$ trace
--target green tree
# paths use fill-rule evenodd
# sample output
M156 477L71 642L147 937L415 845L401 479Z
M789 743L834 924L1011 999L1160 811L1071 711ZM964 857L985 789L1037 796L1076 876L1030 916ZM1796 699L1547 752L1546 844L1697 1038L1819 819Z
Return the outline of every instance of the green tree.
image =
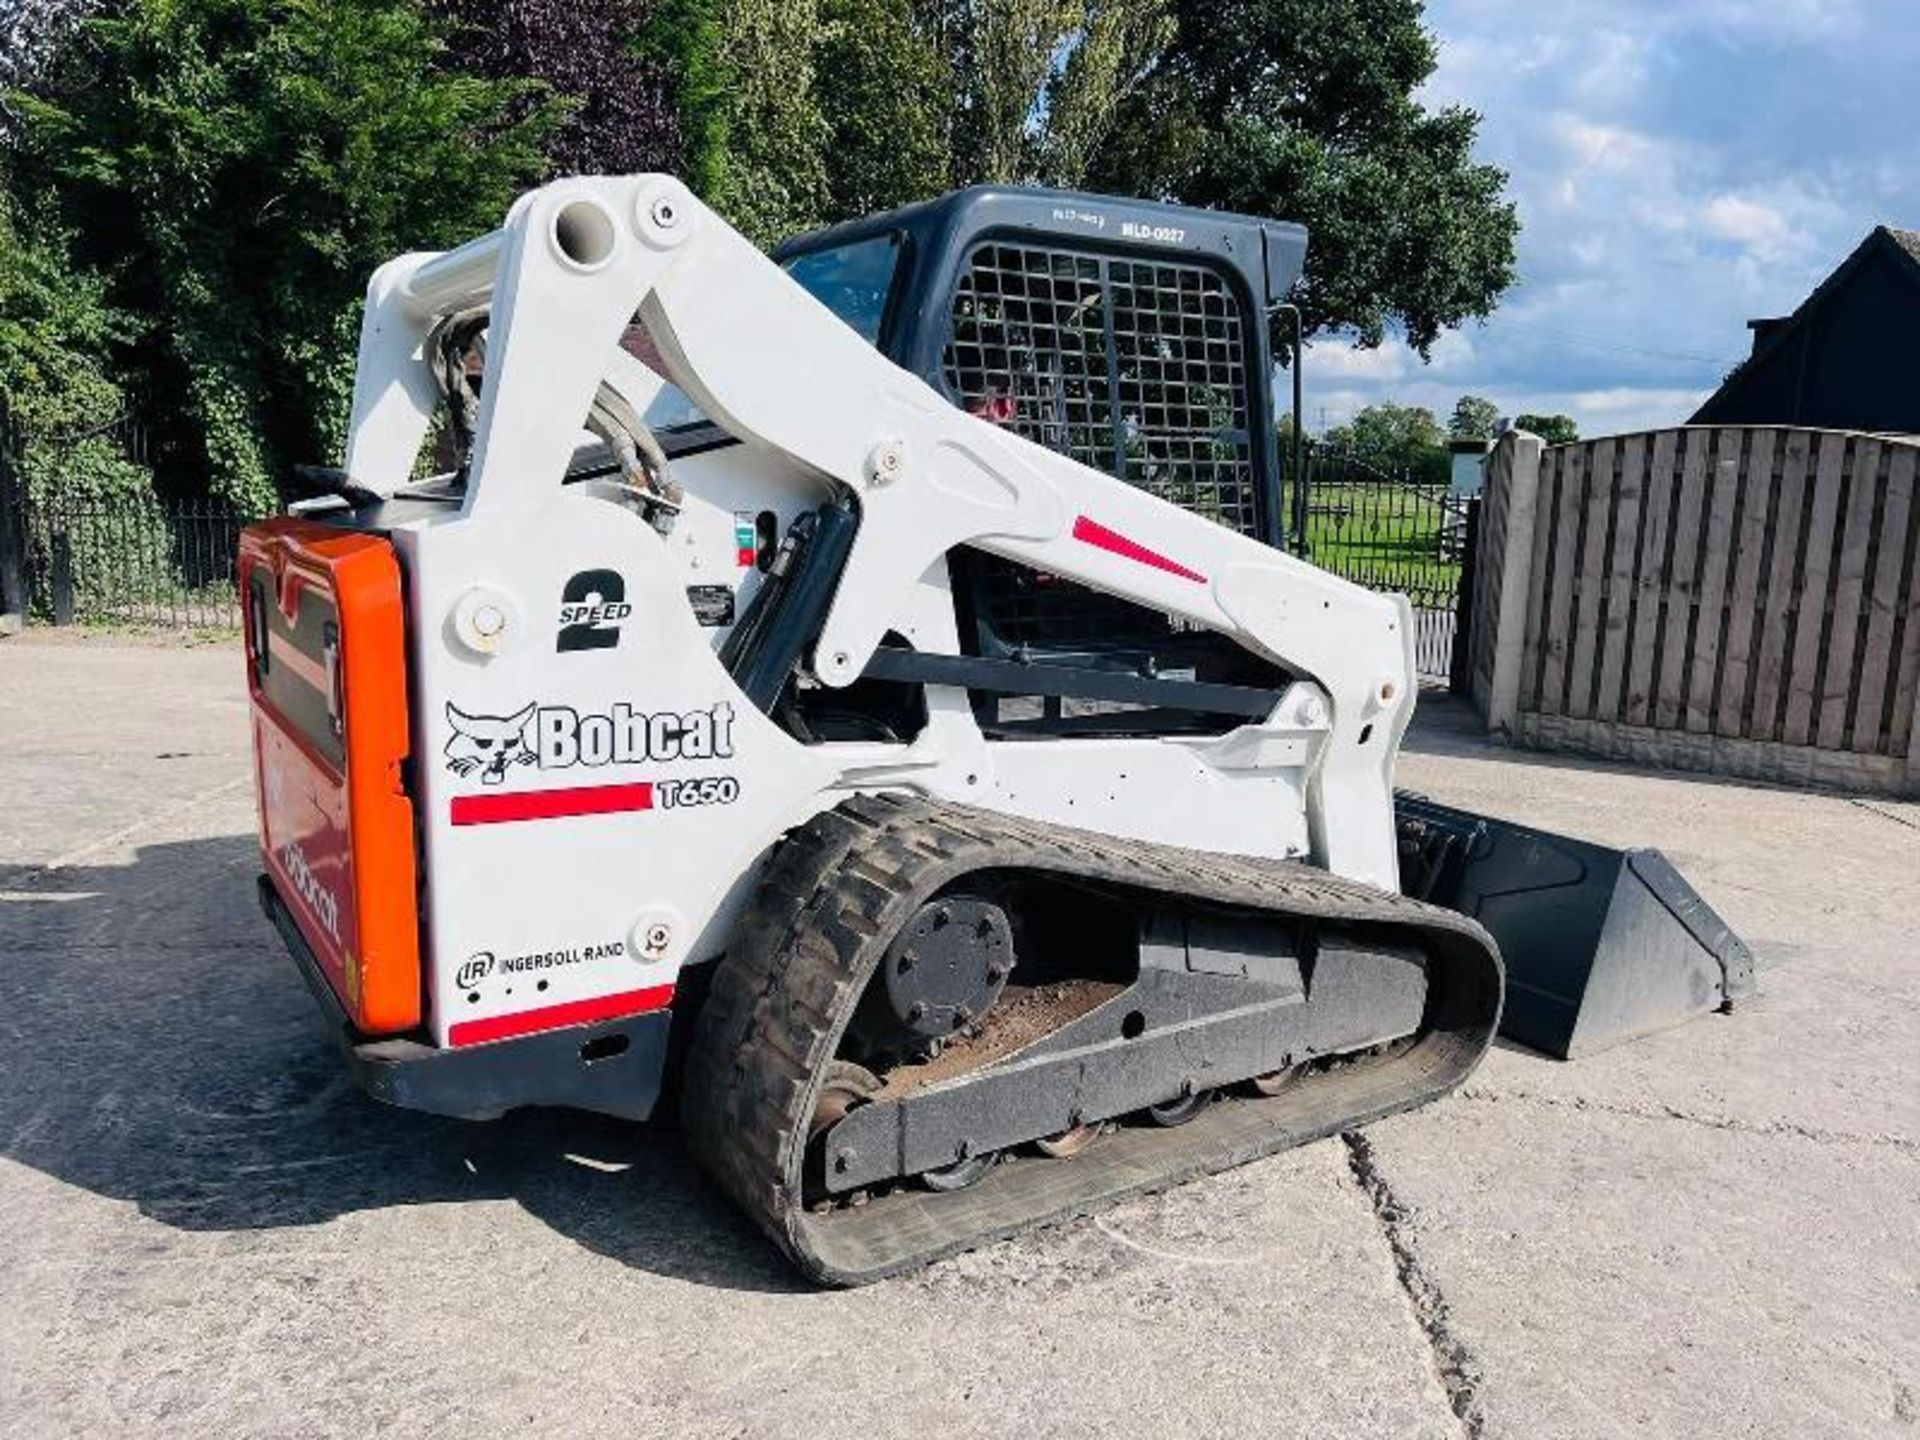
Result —
M1456 439L1492 439L1499 419L1499 410L1495 403L1485 397L1470 394L1461 396L1456 404L1448 425L1449 437Z
M689 47L687 27L658 14L646 30L651 54L675 45L703 76L689 85L683 62L674 79L680 128L695 166L689 182L747 234L767 244L814 225L865 214L980 181L1074 185L1084 183L1091 160L1108 136L1122 101L1140 85L1174 33L1167 0L744 0L725 9L714 45ZM662 0L668 9L710 16L709 0ZM697 157L714 157L702 174Z
M821 106L833 162L827 167L825 215L830 219L858 216L926 198L948 188L952 171L953 76L944 58L923 26L916 0L824 0L817 73L830 78L822 87Z
M14 199L0 187L0 413L12 421L24 439L23 468L29 491L42 495L57 481L66 492L93 496L147 490L151 481L146 469L125 459L120 446L105 432L125 413L125 395L110 373L110 349L116 337L127 332L131 320L108 303L106 278L75 263L68 235L44 215L21 214Z
M565 120L548 134L544 149L551 174L622 174L681 169L680 140L662 57L643 41L650 13L644 0L427 0L429 14L449 20L447 68L483 77L539 81L524 103L536 106L546 91L565 102Z
M821 0L734 0L726 9L717 56L727 75L726 156L717 193L706 195L744 234L764 245L829 219L826 154L831 136L815 87L816 51L821 39Z
M514 195L541 172L541 144L559 116L554 104L526 106L527 84L446 73L442 27L409 0L131 0L91 27L97 72L53 101L27 100L33 180L63 197L85 253L114 275L116 302L156 322L127 353L129 373L214 492L251 508L273 504L277 478L289 465L341 452L365 283L375 265L402 251L454 243L497 223Z
M1514 423L1517 428L1538 436L1549 445L1575 443L1579 438L1578 426L1573 418L1564 414L1549 415L1534 413L1527 413L1517 416Z
M1108 138L1125 100L1136 92L1175 35L1175 23L1166 0L1095 0L1089 4L1068 6L1073 27L1063 61L1054 66L1046 81L1044 114L1037 121L1035 137L1036 172L1048 185L1084 186L1095 156Z
M1361 409L1347 425L1330 428L1322 438L1322 447L1349 454L1379 469L1431 478L1435 474L1444 475L1447 469L1446 435L1431 411L1425 408L1382 401Z
M1147 81L1125 104L1090 172L1099 188L1303 221L1313 236L1297 300L1312 330L1351 329L1365 345L1379 344L1394 325L1424 357L1443 329L1489 312L1513 281L1517 213L1505 196L1506 174L1473 158L1479 116L1457 105L1430 111L1416 97L1436 65L1436 43L1423 26L1421 0L1176 0L1177 32Z
M641 58L652 62L667 86L677 120L681 151L681 178L704 198L718 197L724 191L731 116L729 94L731 76L723 57L725 29L718 7L722 0L653 0L633 46Z

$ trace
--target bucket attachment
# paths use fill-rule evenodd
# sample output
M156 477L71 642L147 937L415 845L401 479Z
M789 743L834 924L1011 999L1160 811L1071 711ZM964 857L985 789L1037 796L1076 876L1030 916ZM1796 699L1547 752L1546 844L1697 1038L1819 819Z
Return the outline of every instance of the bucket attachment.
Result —
M1752 953L1658 849L1617 850L1467 812L1403 793L1396 797L1403 888L1407 894L1463 913L1481 923L1497 940L1505 963L1507 988L1500 1034L1536 1050L1568 1060L1718 1010L1756 993Z

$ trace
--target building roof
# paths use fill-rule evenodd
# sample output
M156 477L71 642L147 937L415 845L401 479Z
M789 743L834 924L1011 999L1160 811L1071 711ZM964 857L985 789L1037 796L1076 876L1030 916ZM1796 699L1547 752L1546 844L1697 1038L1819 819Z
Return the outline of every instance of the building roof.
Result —
M1722 383L1693 416L1691 423L1710 423L1710 414L1718 400L1776 351L1791 343L1799 329L1818 311L1823 301L1877 252L1895 256L1910 271L1916 283L1920 283L1920 231L1881 225L1877 226L1834 271L1827 276L1789 316L1750 320L1747 325L1754 335L1753 351L1729 372Z

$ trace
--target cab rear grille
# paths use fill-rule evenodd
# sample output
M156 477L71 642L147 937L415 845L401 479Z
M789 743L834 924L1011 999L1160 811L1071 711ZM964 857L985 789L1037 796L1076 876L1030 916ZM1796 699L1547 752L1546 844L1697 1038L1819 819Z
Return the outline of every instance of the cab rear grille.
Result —
M1259 487L1248 416L1248 332L1242 305L1221 274L1204 265L1115 258L1027 244L988 242L974 248L953 300L943 370L949 387L969 411L1009 426L1029 439L1246 534L1259 534Z

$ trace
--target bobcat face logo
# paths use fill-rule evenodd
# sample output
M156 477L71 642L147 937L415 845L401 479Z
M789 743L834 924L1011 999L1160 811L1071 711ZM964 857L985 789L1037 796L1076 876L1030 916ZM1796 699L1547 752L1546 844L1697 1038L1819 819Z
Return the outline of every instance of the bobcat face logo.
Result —
M454 732L444 748L449 770L464 778L479 770L482 784L491 786L501 784L510 766L533 764L537 756L525 737L537 707L531 703L511 716L502 717L466 714L448 701L445 712Z

